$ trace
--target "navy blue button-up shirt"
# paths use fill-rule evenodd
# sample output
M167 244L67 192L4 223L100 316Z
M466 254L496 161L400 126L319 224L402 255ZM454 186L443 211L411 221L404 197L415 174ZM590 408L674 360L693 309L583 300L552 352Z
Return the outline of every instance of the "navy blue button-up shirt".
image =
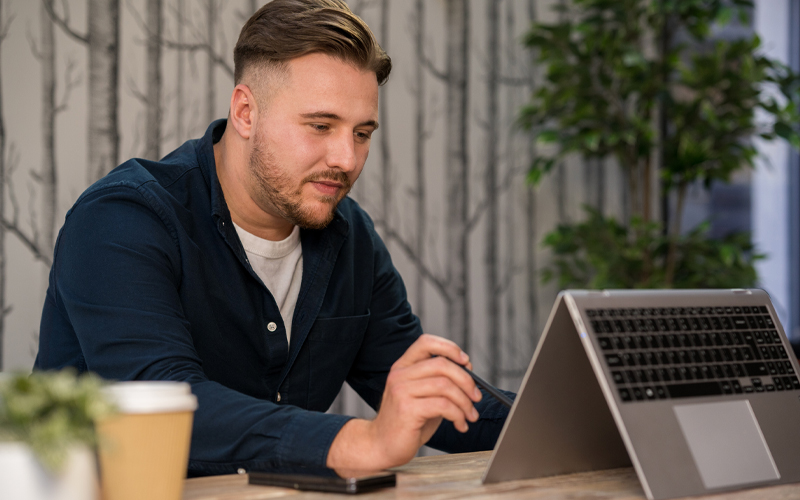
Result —
M187 381L198 399L191 444L189 475L218 474L296 464L324 467L331 442L349 417L325 413L346 380L373 409L379 405L389 369L422 331L407 301L404 285L368 215L351 199L342 200L330 225L323 230L301 230L304 273L293 319L290 346L277 303L249 264L234 227L216 174L213 145L223 135L225 120L212 123L203 138L189 141L159 162L136 159L124 163L86 190L68 213L57 242L42 318L35 369L57 369L69 366L116 380L149 379ZM476 406L482 417L464 436L446 421L428 444L450 452L491 449L508 412L487 396ZM279 326L272 332L266 326L273 322Z

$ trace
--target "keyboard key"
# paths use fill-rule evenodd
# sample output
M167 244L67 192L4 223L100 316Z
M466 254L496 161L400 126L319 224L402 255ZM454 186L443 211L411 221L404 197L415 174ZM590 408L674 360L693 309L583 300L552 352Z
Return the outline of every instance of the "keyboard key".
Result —
M656 389L656 393L659 399L665 399L669 397L665 388L661 386L658 386L654 389Z
M759 328L758 324L754 316L747 316L746 319L747 319L747 323L750 329L755 329Z
M631 367L636 366L635 360L633 355L630 353L624 353L622 356L623 362L625 366L627 366Z
M779 345L776 349L778 355L777 357L781 359L787 359L788 355L783 345Z
M784 362L783 363L787 374L794 374L794 368L791 362L790 361L786 361Z
M651 387L645 387L643 390L645 396L648 400L652 400L656 399L656 394L653 388Z
M623 384L625 380L624 379L623 373L619 371L613 371L612 374L613 379L616 384Z
M626 370L624 373L626 381L629 383L633 383L632 384L637 382L635 374L636 373L632 370Z
M640 401L644 399L644 394L641 388L637 387L632 388L633 396L637 401Z
M777 375L778 371L776 366L774 362L768 362L766 363L768 371L772 375Z
M728 381L724 381L720 383L720 384L722 391L725 394L732 394L733 392L732 386L730 382Z
M602 350L610 350L614 348L611 338L605 337L598 337L598 342Z
M735 393L741 393L743 392L742 389L740 382L737 380L733 380L731 383L733 389Z
M698 383L682 384L672 384L666 386L668 392L671 397L675 398L698 397L723 394L719 382L696 382Z
M617 354L608 354L610 355L606 355L606 360L609 367L619 367L624 366L624 363L621 356Z
M782 381L780 377L774 377L773 379L773 383L775 387L778 391L783 391L784 387Z
M732 367L732 365L726 365L728 364L724 365L722 369L725 376L725 377L729 378L733 378L737 376Z
M620 398L622 401L627 402L632 400L631 394L629 389L625 388L620 388L619 390Z
M752 362L750 363L743 363L744 369L748 376L764 376L768 375L768 370L766 365L762 362Z
M763 316L763 318L768 328L774 328L775 325L774 324L770 316Z

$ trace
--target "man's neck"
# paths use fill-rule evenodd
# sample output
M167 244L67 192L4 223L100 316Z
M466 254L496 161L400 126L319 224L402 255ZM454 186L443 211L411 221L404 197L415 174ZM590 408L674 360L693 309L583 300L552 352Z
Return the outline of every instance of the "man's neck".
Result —
M233 222L246 231L263 239L274 241L282 241L290 235L294 227L292 223L275 214L270 213L264 210L255 203L245 187L248 157L246 143L237 137L233 137L227 127L221 139L213 147L217 176Z

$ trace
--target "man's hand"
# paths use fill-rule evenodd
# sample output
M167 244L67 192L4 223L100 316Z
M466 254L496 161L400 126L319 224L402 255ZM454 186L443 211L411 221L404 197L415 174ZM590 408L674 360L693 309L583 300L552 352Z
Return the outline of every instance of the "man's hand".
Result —
M332 443L327 460L328 468L350 468L366 470L382 469L404 464L414 457L419 448L427 442L438 428L443 418L452 421L456 429L462 432L467 432L469 422L476 422L479 415L472 404L481 400L481 393L470 376L459 364L471 369L468 356L455 343L443 338L426 334L417 339L393 365L388 376L380 408L374 420L370 421L354 419L344 425Z

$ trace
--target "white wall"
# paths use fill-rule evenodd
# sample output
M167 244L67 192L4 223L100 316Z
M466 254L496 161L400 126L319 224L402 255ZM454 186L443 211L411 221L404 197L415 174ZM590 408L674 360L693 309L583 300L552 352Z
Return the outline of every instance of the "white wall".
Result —
M790 309L790 268L789 237L790 233L789 218L790 203L789 194L789 163L790 147L785 141L779 140L768 142L757 140L756 144L762 157L757 160L757 167L752 180L752 203L753 241L759 250L768 257L757 265L762 288L770 294L783 325L792 325L792 315L798 313ZM755 0L754 29L761 39L764 52L767 56L789 64L789 22L790 0Z

